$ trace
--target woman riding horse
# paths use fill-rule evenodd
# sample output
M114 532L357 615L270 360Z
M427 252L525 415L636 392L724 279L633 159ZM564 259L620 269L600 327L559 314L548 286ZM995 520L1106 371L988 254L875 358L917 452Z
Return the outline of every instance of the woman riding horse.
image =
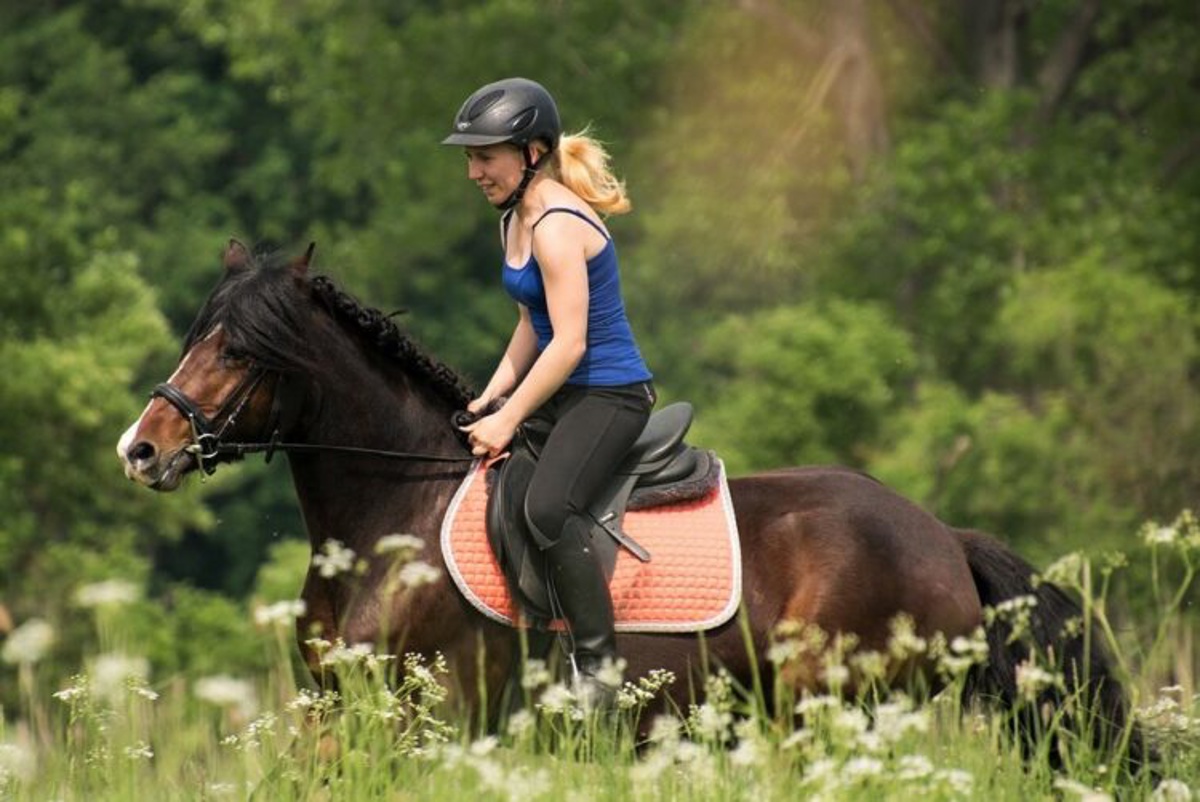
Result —
M502 284L518 306L518 320L504 355L483 392L467 408L484 416L465 427L474 455L497 456L509 445L518 426L532 417L550 430L526 495L525 514L532 536L545 557L551 597L567 626L577 691L600 702L612 698L617 686L599 679L603 668L616 662L613 606L605 576L590 544L585 513L643 430L655 400L650 373L635 342L621 298L616 250L599 214L620 214L631 208L621 183L606 169L607 155L597 141L581 134L563 136L556 102L541 84L519 77L483 85L465 100L443 144L465 146L469 176L493 206L501 211ZM504 395L509 398L497 411L488 412L490 405Z
M466 454L450 421L473 397L455 373L426 354L386 316L359 304L325 277L308 275L311 252L289 263L273 256L256 256L234 241L225 252L223 278L204 305L185 340L181 362L118 442L118 453L128 477L158 491L175 490L187 475L255 451L286 452L314 557L333 539L357 554L365 568L351 575L326 576L314 558L301 593L307 612L297 625L302 649L315 677L323 677L319 655L304 642L315 632L327 640L376 644L392 653L442 654L450 667L451 689L463 709L495 719L503 686L521 659L513 630L475 609L448 577L395 593L389 556L378 553L380 539L399 531L422 539L429 559L442 560L441 525L464 478ZM1032 568L991 536L949 526L871 478L844 468L807 466L730 479L729 494L739 533L743 593L738 617L699 633L618 633L617 644L634 677L662 668L681 678L662 703L685 708L705 685L704 672L720 667L744 688L761 687L768 704L777 685L799 694L825 692L832 685L824 653L810 651L775 666L769 651L781 628L798 625L855 638L859 649L887 656L897 619L905 619L918 639L969 637L984 620L983 609L1022 599L1029 619L1019 638L1002 616L986 620L987 660L970 668L963 693L1019 710L1016 722L1036 734L1046 709L1063 716L1096 743L1141 762L1141 739L1129 718L1124 693L1080 608L1052 584L1037 581ZM1049 658L1061 669L1065 682L1042 688L1032 703L1023 700L1015 682L1021 663ZM909 665L889 665L888 679L902 684L906 668L924 673L936 687L935 661L925 652ZM836 687L852 694L859 676Z

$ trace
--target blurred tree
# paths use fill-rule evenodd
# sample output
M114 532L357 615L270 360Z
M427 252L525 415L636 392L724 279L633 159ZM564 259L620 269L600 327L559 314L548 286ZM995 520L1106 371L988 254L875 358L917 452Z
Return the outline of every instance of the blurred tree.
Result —
M412 309L411 327L443 358L481 380L489 375L516 317L512 305L498 289L498 247L494 213L466 180L461 153L438 145L461 101L479 85L511 74L527 75L545 83L558 99L568 131L597 123L592 132L604 139L639 127L658 66L672 51L673 32L686 18L692 2L650 3L610 0L582 4L516 0L483 4L455 2L340 2L336 0L201 0L181 10L181 20L204 41L228 51L232 78L264 84L269 101L286 110L286 118L311 149L307 166L313 185L337 200L306 233L328 246L318 251L321 266L330 265L346 287L374 305ZM610 144L619 162L629 143L617 139Z
M705 332L696 358L700 371L711 382L710 403L701 409L693 439L718 449L732 472L809 463L842 462L860 466L867 455L861 450L884 429L888 416L895 413L915 366L910 344L879 309L837 301L780 307L742 316L731 316Z

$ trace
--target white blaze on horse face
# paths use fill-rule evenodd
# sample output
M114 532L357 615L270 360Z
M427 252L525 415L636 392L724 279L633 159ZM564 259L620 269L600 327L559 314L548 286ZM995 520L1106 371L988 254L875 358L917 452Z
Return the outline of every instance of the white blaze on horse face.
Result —
M116 448L118 455L124 466L126 477L136 479L137 468L133 465L128 456L128 452L137 439L137 434L156 399L151 399L136 420L122 435L119 440ZM195 345L183 358L171 376L167 379L167 383L174 384L187 365L195 350ZM221 328L220 323L199 342L204 342L218 334Z

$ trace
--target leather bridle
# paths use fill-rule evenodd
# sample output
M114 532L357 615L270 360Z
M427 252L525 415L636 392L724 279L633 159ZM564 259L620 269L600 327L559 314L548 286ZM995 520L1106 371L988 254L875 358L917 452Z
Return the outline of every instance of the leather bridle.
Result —
M150 394L151 398L162 398L173 406L190 424L193 442L183 450L194 455L201 470L208 476L216 470L219 457L226 455L238 457L253 453L265 453L267 463L276 451L295 453L330 452L394 459L431 462L463 463L476 461L475 455L457 456L382 450L350 446L286 442L279 441L284 398L288 378L279 372L252 365L212 417L205 415L197 403L181 390L168 382L158 384ZM230 442L223 439L264 379L271 374L276 375L276 387L267 429L271 434L268 442ZM474 416L464 411L455 412L451 422L455 429L474 420Z
M267 375L267 371L257 366L249 369L212 417L206 416L197 403L181 390L168 382L158 384L150 394L151 398L162 398L172 405L189 423L192 435L192 443L184 449L195 456L199 467L206 475L210 475L216 470L217 460L222 453L228 453L221 439L234 424L255 391ZM277 430L272 435L273 440L277 434Z

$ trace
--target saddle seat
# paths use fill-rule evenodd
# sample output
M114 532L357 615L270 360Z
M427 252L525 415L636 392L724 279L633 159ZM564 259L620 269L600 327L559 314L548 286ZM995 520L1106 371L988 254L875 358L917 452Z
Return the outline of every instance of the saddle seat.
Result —
M704 497L717 487L721 463L711 451L696 449L683 442L694 417L691 403L675 402L653 413L616 473L586 513L592 525L589 537L608 578L612 576L619 548L624 548L645 563L653 557L620 528L625 512L678 503ZM526 421L515 440L509 457L488 471L490 492L485 516L489 542L515 598L535 625L551 620L545 594L544 564L524 516L524 499L533 471L550 428Z

